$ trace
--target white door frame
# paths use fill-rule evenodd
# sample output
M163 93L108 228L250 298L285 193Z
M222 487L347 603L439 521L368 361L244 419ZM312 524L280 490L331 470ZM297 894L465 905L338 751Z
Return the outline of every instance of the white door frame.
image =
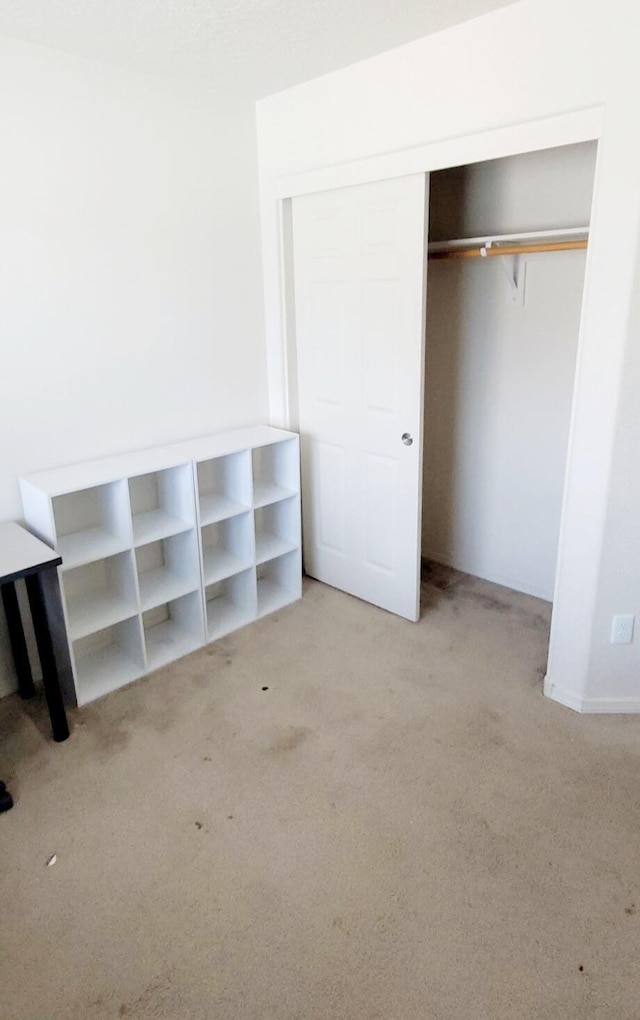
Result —
M262 194L263 246L266 303L272 310L279 309L279 320L276 330L272 329L267 351L271 421L284 427L297 429L295 334L292 295L291 223L290 200L299 195L420 172L427 172L587 141L599 141L603 135L604 106L597 107L416 147L337 166L325 167L277 179L270 195ZM576 378L574 388L554 593L553 613L545 694L573 708L582 709L583 703L573 693L565 695L552 681L554 654L565 638L558 620L571 620L571 587L562 583L567 529L565 512L571 493L574 426L581 397L579 368L583 359L585 308L591 283L591 252L587 252L580 331L578 342ZM592 205L596 209L598 198L600 150L599 146ZM277 207L277 219L272 219L274 200Z

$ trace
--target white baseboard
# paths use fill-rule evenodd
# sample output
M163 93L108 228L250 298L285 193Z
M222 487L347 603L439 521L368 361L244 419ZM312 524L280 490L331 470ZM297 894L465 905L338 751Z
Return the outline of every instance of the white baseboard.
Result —
M583 706L584 702L583 698L571 691L565 690L555 685L548 675L545 675L543 691L545 696L561 704L578 712L582 712L585 710Z
M544 590L519 580L493 571L480 573L473 564L464 563L451 556L422 549L422 559L442 565L510 589L549 602L553 601L553 591Z
M640 713L640 698L621 698L617 699L597 698L584 698L582 712L593 714L599 713L616 714L627 714Z
M584 714L627 714L640 713L640 697L610 698L583 698L571 691L566 690L556 685L546 675L544 683L544 692L545 696L571 709Z

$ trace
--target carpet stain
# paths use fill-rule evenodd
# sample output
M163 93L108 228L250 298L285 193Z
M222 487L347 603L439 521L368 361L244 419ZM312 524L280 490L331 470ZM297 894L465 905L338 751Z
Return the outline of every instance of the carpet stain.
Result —
M466 739L468 746L473 747L474 751L488 751L492 749L505 747L507 743L503 729L503 722L500 714L483 707L468 720L466 731Z
M526 613L521 611L521 616L524 624L534 631L549 631L550 627L550 619L541 614L536 614Z
M344 922L342 917L338 915L333 919L332 923L332 927L336 928L343 932L346 936L350 936L350 929L345 926Z
M189 679L192 686L198 689L203 689L207 687L211 684L213 678L213 674L209 672L201 672L197 671L189 673Z
M205 646L204 651L205 655L211 658L225 660L226 664L230 664L236 651L235 643L229 638L222 638Z
M154 705L152 709L148 714L148 721L150 726L159 734L165 734L171 731L177 724L181 707L177 701L172 704L159 708Z
M440 592L451 597L463 583L465 575L451 570L445 570L436 564L431 564L423 562L423 584L436 589Z
M291 725L282 730L275 738L267 749L267 753L272 756L286 755L294 751L304 742L308 739L312 732L309 728L296 726Z
M143 1020L143 1018L156 1018L167 1015L167 1011L172 997L172 974L167 974L167 976L150 983L138 997L128 1003L122 1002L117 1013L121 1017L132 1017L136 1020Z
M90 732L91 739L95 750L110 753L123 751L130 743L132 735L131 727L114 725L107 719L98 719L97 724L92 726Z
M512 611L513 607L509 602L487 594L482 592L470 591L466 595L485 609L501 613L507 613Z

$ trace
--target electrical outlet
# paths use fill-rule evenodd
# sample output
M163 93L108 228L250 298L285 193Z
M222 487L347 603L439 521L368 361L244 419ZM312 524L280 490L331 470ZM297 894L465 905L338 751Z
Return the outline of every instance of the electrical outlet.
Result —
M628 644L632 642L633 638L635 617L632 615L617 615L613 617L611 636L611 644Z

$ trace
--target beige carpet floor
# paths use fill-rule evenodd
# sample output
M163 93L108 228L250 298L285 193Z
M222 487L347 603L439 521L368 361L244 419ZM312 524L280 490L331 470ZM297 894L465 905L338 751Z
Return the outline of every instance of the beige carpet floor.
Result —
M322 585L308 581L303 601L73 714L73 736L62 746L49 741L43 703L23 704L13 695L0 703L0 776L9 781L17 806L0 819L0 1015L3 1020L72 1020L152 1017L161 1020L490 1020L640 1017L640 720L633 717L582 717L542 697L549 614L546 604L458 574L434 569L424 589L425 610L420 625L409 624Z

